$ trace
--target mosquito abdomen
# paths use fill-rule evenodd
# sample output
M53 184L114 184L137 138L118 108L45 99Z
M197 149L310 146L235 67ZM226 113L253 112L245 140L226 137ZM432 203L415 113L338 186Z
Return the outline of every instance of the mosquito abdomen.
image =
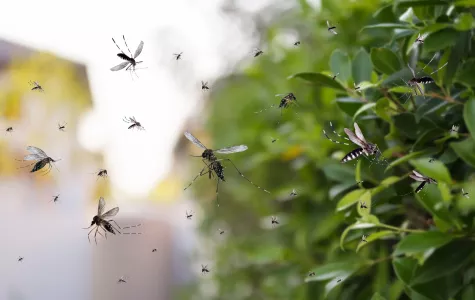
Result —
M105 221L103 221L104 225L103 225L106 230L113 234L115 234L114 228L112 226L109 222Z
M347 162L355 159L362 155L364 152L365 151L361 148L357 148L346 155L342 158L341 163L345 163Z
M123 53L118 53L117 56L124 60L131 62L133 59L132 59Z
M433 83L434 81L434 79L432 77L426 76L424 77L423 77L416 79L418 83L426 84Z

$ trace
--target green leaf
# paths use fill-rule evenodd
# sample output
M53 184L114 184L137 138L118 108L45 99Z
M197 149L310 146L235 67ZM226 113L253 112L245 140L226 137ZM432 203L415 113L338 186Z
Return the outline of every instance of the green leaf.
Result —
M354 174L353 169L351 168L347 165L339 163L330 163L322 166L322 169L326 177L329 179L340 182L346 182L350 181L353 182Z
M451 183L452 181L450 174L448 170L442 162L438 161L429 162L429 160L425 159L420 159L416 160L411 160L410 163L421 173L426 176L432 177L438 181L446 182L447 183Z
M373 67L370 56L363 47L357 53L353 60L352 65L352 73L355 84L358 84L364 81L371 81L371 75Z
M394 2L393 11L395 11L399 9L403 9L411 7L429 6L444 5L448 5L449 3L445 0L399 0L401 1L396 1Z
M338 203L336 209L336 211L342 211L358 202L360 198L366 191L367 190L359 189L358 190L354 190L345 195Z
M326 75L321 73L303 72L304 73L300 73L289 76L289 79L296 78L298 78L306 81L312 84L319 86L327 87L332 88L336 90L342 91L346 91L344 87L336 80L334 80L330 77Z
M455 29L447 28L431 34L425 39L424 44L424 51L433 52L448 48L453 46L457 43L458 33Z
M358 202L365 202L367 207L370 208L371 206L371 192L370 190L366 190L366 191L358 200ZM359 205L357 205L357 211L359 215L364 217L369 215L369 209L360 208L362 207Z
M340 78L343 82L347 82L351 77L351 62L350 58L347 53L345 53L339 49L335 49L332 53L330 59L330 68L333 74L335 74L335 75L339 73L338 78Z
M378 293L376 292L377 293L373 294L372 298L369 300L386 300L386 298L385 298Z
M409 26L405 24L395 23L377 23L379 24L370 25L363 27L362 30L373 29L407 29L411 28Z
M463 84L470 87L471 86L475 86L475 72L472 71L475 69L475 59L471 58L464 62L458 70L455 80L455 81Z
M311 270L315 275L306 278L304 282L321 281L325 281L330 279L339 278L346 278L350 276L355 272L363 265L364 261L356 260L350 260L346 261L329 263L325 265L316 267Z
M471 13L461 13L457 18L455 21L455 26L453 27L459 31L467 31L472 29L473 18Z
M455 224L456 222L452 217L444 203L443 199L439 190L434 184L425 185L424 190L416 194L416 198L421 205L432 215L439 218L444 221L450 224ZM421 182L415 182L417 187Z
M396 257L392 262L395 273L398 278L407 285L409 285L412 279L414 271L417 266L417 260L414 259L409 257Z
M338 107L348 115L353 116L356 112L363 104L361 100L353 98L347 97L343 98L339 98L337 99L337 103Z
M379 72L389 75L401 69L401 65L399 60L396 54L390 50L386 48L371 48L371 59L372 63Z
M358 252L361 248L374 241L378 240L382 238L391 237L395 237L396 235L397 234L393 231L387 230L383 230L375 233L371 233L366 239L366 242L361 241L358 245L356 249L356 252Z
M353 230L362 229L372 228L377 226L379 222L378 220L378 223L374 222L370 222L358 221L357 222L349 226L345 229L340 237L340 247L343 251L344 249L344 245L345 239L349 232L349 231Z
M411 285L419 284L449 275L458 270L466 264L471 261L474 254L475 246L473 242L460 240L452 242L438 249L426 260L424 264L416 270L413 278L411 281Z
M429 232L417 233L413 233L408 235L399 242L393 254L394 255L406 254L407 255L416 254L427 250L431 248L438 248L446 244L452 240L452 236L445 233L440 232L436 231L427 231Z
M463 114L465 123L473 139L475 139L475 99L473 96L472 98L468 100L465 104Z
M475 6L475 0L456 0L455 5L458 6L464 6L466 7Z
M454 142L450 143L451 148L453 149L460 158L473 167L475 167L475 146L474 139L471 137L461 142Z
M413 152L398 159L397 159L389 164L385 171L387 171L396 166L406 162L414 158L427 155L432 152L430 152L426 150L423 151Z
M365 104L360 107L353 117L353 120L356 120L357 116L364 112L365 111L370 109L376 106L376 103L374 102L370 102Z

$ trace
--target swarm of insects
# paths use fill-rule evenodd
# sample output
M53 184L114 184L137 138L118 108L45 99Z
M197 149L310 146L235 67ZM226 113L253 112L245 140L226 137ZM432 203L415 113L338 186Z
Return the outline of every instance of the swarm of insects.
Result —
M223 148L216 150L209 149L205 146L195 137L191 133L187 131L184 135L190 141L197 146L204 150L201 156L195 156L197 157L201 157L203 162L205 166L184 190L188 189L199 176L208 175L210 180L214 173L217 177L217 188L216 186L217 202L218 200L218 190L220 181L225 181L224 174L224 168L220 161L227 161L231 163L231 164L241 176L254 186L270 194L270 192L253 183L253 182L246 177L244 175L235 165L230 159L218 159L215 155L215 153L222 154L229 154L233 153L242 152L248 149L247 145L242 145Z
M205 82L201 81L201 89L204 90L209 90L208 83L209 82Z
M33 86L31 90L34 91L36 90L42 92L44 91L40 84L38 82L34 81L35 82L29 81L29 84Z
M123 34L123 39L126 46L129 52L130 56L124 53L118 45L112 37L112 39L114 43L120 51L121 52L117 54L117 56L122 59L126 61L110 69L112 71L117 71L126 68L126 71L131 71L131 77L133 72L138 78L138 76L136 72L135 72L137 64L144 62L142 61L138 61L136 60L137 58L141 53L143 49L144 43L143 41L140 42L133 56L126 42L125 37Z
M65 129L64 131L66 125L68 124L66 123L65 122L62 126L59 122L58 124L58 130L63 131L64 133Z
M207 265L201 265L201 270L202 274L210 272L208 268L207 269Z
M191 210L190 212L186 211L186 218L189 220L191 220L193 215L193 213Z
M134 128L138 130L142 130L146 129L141 125L141 123L136 120L135 117L128 117L130 118L124 117L123 120L125 122L131 124L128 128L129 129L134 129Z
M180 60L183 52L181 52L177 54L174 53L173 55L175 56L176 60Z
M8 127L6 130L6 133L10 133L10 135L13 131L13 128L12 127Z
M359 157L364 154L367 157L379 154L379 150L376 144L373 144L366 141L357 123L354 123L355 133L354 133L349 129L345 128L344 130L348 137L348 138L340 136L334 129L333 131L338 137L343 138L352 142L360 147L360 148L355 149L350 152L342 158L341 163L345 163L349 161L353 160ZM331 141L338 144L349 145L348 143L336 141L331 139L323 129L324 136ZM330 125L333 129L331 121Z
M412 172L413 174L408 175L413 179L422 183L416 188L415 193L419 193L424 187L427 184L433 184L431 183L437 184L437 181L434 179L423 175L414 170Z
M257 57L263 54L264 52L258 48L255 48L254 51L254 57Z
M61 159L55 160L50 157L42 150L36 147L30 146L26 148L31 154L25 156L23 160L18 160L21 161L30 161L32 160L37 161L29 165L21 167L19 168L23 168L28 167L34 164L33 168L30 172L32 173L40 170L47 165L48 165L48 169L47 170L43 175L49 173L52 167L52 163L59 161Z
M105 201L103 197L100 197L98 205L98 210L97 215L94 216L90 226L82 229L88 229L93 226L96 226L89 231L88 239L90 243L90 234L95 230L94 238L97 245L97 233L103 235L99 232L99 228L103 230L105 234L105 237L107 237L107 231L115 235L116 231L120 234L119 230L113 226L111 222L114 222L118 227L118 224L113 220L105 220L108 218L115 216L119 211L119 207L115 207L104 213L103 213L105 206Z
M51 196L54 198L49 202L53 202L56 203L59 199L60 194L59 194L55 196Z
M327 22L327 27L328 31L336 35L337 35L337 33L335 29L336 29L336 26L331 26L329 21L327 19L326 24Z

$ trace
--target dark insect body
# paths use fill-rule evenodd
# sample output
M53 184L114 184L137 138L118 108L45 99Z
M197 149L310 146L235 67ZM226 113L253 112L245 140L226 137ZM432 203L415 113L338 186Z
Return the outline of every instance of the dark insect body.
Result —
M13 128L12 127L8 127L6 130L6 133L10 133L10 135L12 131L13 133Z
M173 54L176 58L176 60L180 60L183 52L178 53L180 54Z
M58 130L65 132L64 131L66 130L64 130L66 125L68 124L66 123L65 123L62 125L58 123Z
M302 43L300 41L296 41L294 44L294 46L298 46Z
M337 281L337 283L341 282L343 280L339 278Z
M106 218L112 217L116 215L119 211L119 207L112 208L112 209L104 213L103 213L105 206L105 201L103 197L100 197L98 205L98 210L97 215L94 216L90 226L82 229L89 229L90 227L95 226L94 228L90 230L88 234L88 239L90 243L90 235L94 229L96 230L94 236L95 242L97 245L97 233L103 235L99 232L99 228L103 230L107 239L107 231L115 235L117 230L119 234L121 233L118 229L113 226L111 222L114 222L118 227L118 224L113 220L106 220Z
M218 229L220 235L224 234L226 232L224 230L220 229Z
M126 67L126 71L131 71L131 77L133 72L138 78L138 76L135 71L136 69L137 64L144 62L142 61L138 61L136 60L137 58L141 53L143 49L144 43L143 41L140 42L133 56L126 42L125 37L123 34L123 39L126 46L130 54L130 56L126 55L121 49L115 41L113 37L112 39L113 41L121 53L118 53L117 56L122 59L126 61L110 69L112 71L116 71L121 70Z
M191 210L190 212L186 211L186 218L189 220L191 220L192 216L193 216L193 212Z
M363 209L367 209L366 203L364 202L360 202L360 208Z
M105 169L99 169L98 173L97 174L98 178L95 180L97 180L101 177L105 179L106 178L108 177L108 171Z
M263 54L264 52L261 50L257 48L255 48L254 51L254 57L257 57Z
M364 235L363 235L361 240L363 241L361 242L367 242L366 238L369 236L368 234L368 236Z
M24 258L25 257L19 257L18 260L18 262L22 262Z
M419 32L417 39L416 37L416 41L414 42L421 44L425 43L424 42L424 40L423 35L422 37L420 33Z
M339 74L340 73L338 73L332 77L333 80L337 79L336 78Z
M336 35L337 35L337 33L335 29L336 29L336 26L331 26L329 21L328 20L326 21L327 25L328 31Z
M271 218L271 223L272 227L275 227L275 225L279 225L279 223L277 219L277 217L273 216Z
M463 187L462 190L462 196L468 199L469 199L469 193L464 191Z
M36 90L42 92L44 91L40 84L38 82L34 81L35 82L29 81L30 82L28 83L34 87L30 90L34 91Z
M203 274L206 273L210 272L207 267L207 265L201 265L201 271Z
M296 190L294 188L290 194L291 197L297 196Z
M201 81L201 89L204 90L209 90L208 83L209 82L205 82Z
M293 93L290 93L286 94L278 94L274 96L278 97L282 97L278 107L281 111L280 117L282 118L282 110L291 106L292 105L298 105L297 100L294 94ZM256 112L254 113L260 113L265 111L276 106L277 105L273 104L269 107Z
M353 160L363 155L367 157L372 155L376 155L380 153L378 148L376 144L373 144L366 141L361 131L361 130L356 122L354 123L355 133L354 133L349 129L345 128L344 130L348 137L349 138L343 137L337 133L333 129L331 121L330 124L334 133L341 138L350 141L359 146L360 147L353 150L347 154L342 158L341 163L345 163L349 161ZM331 139L323 129L324 136L331 141L338 144L349 145L348 143L336 141Z
M315 276L315 272L309 272L308 276L310 277Z
M130 129L145 130L145 129L141 124L141 123L136 120L135 117L128 117L130 118L124 117L123 120L124 122L132 124L127 128Z
M268 193L271 193L266 190L255 184L241 173L240 171L230 159L218 159L214 153L223 154L229 154L233 153L242 152L248 149L247 145L242 145L234 146L223 148L216 150L209 149L200 142L197 138L193 136L190 132L186 131L184 134L187 139L197 146L204 150L201 156L194 156L197 157L201 157L203 162L206 165L184 190L190 187L197 178L206 175L211 179L214 173L218 178L216 192L218 202L218 197L219 181L225 181L224 172L224 168L220 161L227 161L231 163L231 164L241 176L254 186Z
M53 201L55 204L59 199L60 194L59 194L55 196L53 196L53 199L49 202Z
M157 252L157 249L155 248L151 251L153 252Z
M414 170L412 172L413 174L408 175L413 179L422 183L416 188L415 193L419 193L424 187L427 184L433 184L431 183L437 184L437 181L434 179L423 175Z
M120 283L118 284L122 283L126 283L127 282L124 277L123 275L121 278L120 277L117 283Z
M42 150L36 147L30 146L28 146L27 149L31 154L25 156L23 160L18 160L21 161L28 161L35 160L36 162L26 166L20 167L21 168L29 167L30 166L34 164L33 168L30 172L32 173L42 169L43 168L47 165L48 165L48 169L47 170L43 175L45 175L50 172L54 162L60 161L60 159L56 160L55 160L50 157Z

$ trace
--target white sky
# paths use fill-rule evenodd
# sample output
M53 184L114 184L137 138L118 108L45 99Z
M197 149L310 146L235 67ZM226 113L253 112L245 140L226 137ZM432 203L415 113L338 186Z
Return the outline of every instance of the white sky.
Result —
M125 1L71 1L48 0L28 1L8 1L3 8L4 13L0 19L0 38L42 50L50 51L60 56L85 64L87 68L94 105L91 111L84 116L79 133L80 142L86 149L103 153L111 182L115 190L134 196L146 196L156 183L166 175L172 161L172 150L187 118L201 108L198 103L201 99L200 80L209 81L212 89L213 80L227 70L228 65L249 54L257 41L251 41L252 24L239 24L238 20L228 18L219 12L221 0ZM110 68L122 62L116 55L118 51L111 38L115 39L124 52L128 52L123 44L123 33L133 53L141 39L145 42L144 49L139 58L148 69L136 71L140 78L133 81L127 71L111 72ZM130 131L122 120L123 116L135 116L147 131ZM171 53L183 52L183 60L176 62ZM264 5L266 1L259 1L259 5Z

